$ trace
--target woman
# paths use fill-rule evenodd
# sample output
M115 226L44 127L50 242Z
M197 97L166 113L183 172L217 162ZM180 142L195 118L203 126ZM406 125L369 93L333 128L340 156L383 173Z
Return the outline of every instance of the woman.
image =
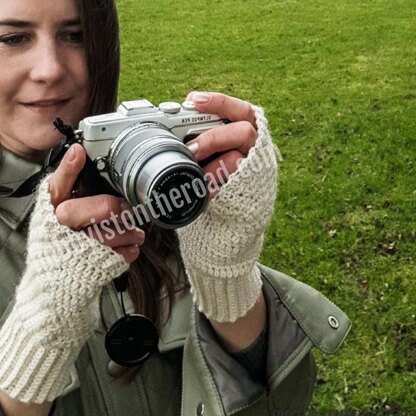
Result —
M72 191L85 162L85 153L80 145L73 145L65 155L56 171L41 182L36 194L21 196L22 184L40 169L48 150L59 142L61 136L50 126L57 115L74 126L85 116L114 111L119 68L117 23L113 0L76 1L72 0L3 0L0 12L0 142L1 150L0 183L1 299L2 327L0 331L0 407L5 415L47 415L50 411L65 415L235 414L271 414L280 409L304 411L310 399L315 372L310 352L313 343L326 352L335 352L350 329L348 318L334 305L312 289L285 276L256 264L264 230L272 212L275 189L275 171L274 150L262 111L243 101L216 93L193 92L188 97L200 111L218 114L232 122L200 135L189 147L199 161L217 153L222 154L203 168L215 175L221 159L231 175L198 220L175 233L149 227L146 233L139 229L124 229L101 242L90 226L131 208L122 198L103 194L72 199ZM129 269L130 309L147 315L156 323L160 332L159 350L124 383L118 367L110 361L104 350L104 321L116 320L122 312L111 281Z

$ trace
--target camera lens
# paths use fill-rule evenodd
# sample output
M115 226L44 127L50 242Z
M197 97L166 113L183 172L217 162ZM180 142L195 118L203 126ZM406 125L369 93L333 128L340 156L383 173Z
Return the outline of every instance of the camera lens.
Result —
M110 165L109 175L113 183L133 206L136 214L140 214L142 221L150 220L164 228L176 228L187 225L199 216L208 201L208 192L202 168L197 164L192 154L184 144L171 132L165 127L155 123L141 123L132 126L117 137L112 146L109 159Z

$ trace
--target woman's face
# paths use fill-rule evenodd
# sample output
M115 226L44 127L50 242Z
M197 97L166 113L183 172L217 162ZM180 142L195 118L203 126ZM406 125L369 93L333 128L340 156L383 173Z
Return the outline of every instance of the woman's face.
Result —
M61 136L54 128L52 122L58 116L66 123L76 126L85 115L89 93L89 85L87 65L78 11L74 0L1 0L0 15L0 145L28 160L38 160L45 151L59 142Z

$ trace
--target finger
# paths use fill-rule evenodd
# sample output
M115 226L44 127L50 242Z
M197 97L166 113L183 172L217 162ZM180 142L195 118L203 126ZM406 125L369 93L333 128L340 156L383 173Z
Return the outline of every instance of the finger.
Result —
M89 237L94 239L107 246L114 248L125 246L136 245L140 246L144 243L145 239L145 235L144 231L138 228L130 229L123 228L114 226L110 226L107 222L101 225L89 226L84 231Z
M85 163L86 159L85 152L81 145L75 144L68 149L58 167L49 179L49 190L51 197L51 202L54 207L56 207L62 202L70 198L74 184Z
M192 91L186 98L186 100L192 101L197 109L201 112L215 114L219 115L222 118L232 121L249 121L256 129L256 122L254 110L251 104L240 99L219 93L212 93Z
M92 224L96 224L107 219L113 224L123 222L130 223L133 218L130 205L124 199L109 195L102 195L93 196L66 200L56 207L55 214L61 224L65 225L73 229L80 229L85 228Z
M130 245L132 246L120 247L114 248L113 250L124 257L124 260L129 264L136 260L140 253L140 248L136 245Z
M257 133L253 126L248 121L242 121L220 126L211 129L201 134L194 140L186 144L198 161L203 160L215 153L220 153L231 150L236 150L245 155L247 155L249 150L254 144L257 137Z
M208 183L209 197L210 199L216 195L220 190L220 188L226 184L230 175L236 171L238 167L239 162L244 156L243 154L237 151L231 151L222 155L211 162L204 167L205 177Z

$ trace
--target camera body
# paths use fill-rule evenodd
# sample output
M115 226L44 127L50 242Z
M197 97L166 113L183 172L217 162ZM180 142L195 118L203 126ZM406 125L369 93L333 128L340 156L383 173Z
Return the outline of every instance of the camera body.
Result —
M81 138L81 143L100 174L120 193L130 202L135 209L136 216L146 217L164 228L177 228L188 224L198 217L203 210L208 200L208 191L203 170L185 144L207 130L226 123L218 115L201 113L195 108L192 102L177 103L173 102L164 102L156 106L145 99L121 102L116 112L86 118L80 122L78 134Z

